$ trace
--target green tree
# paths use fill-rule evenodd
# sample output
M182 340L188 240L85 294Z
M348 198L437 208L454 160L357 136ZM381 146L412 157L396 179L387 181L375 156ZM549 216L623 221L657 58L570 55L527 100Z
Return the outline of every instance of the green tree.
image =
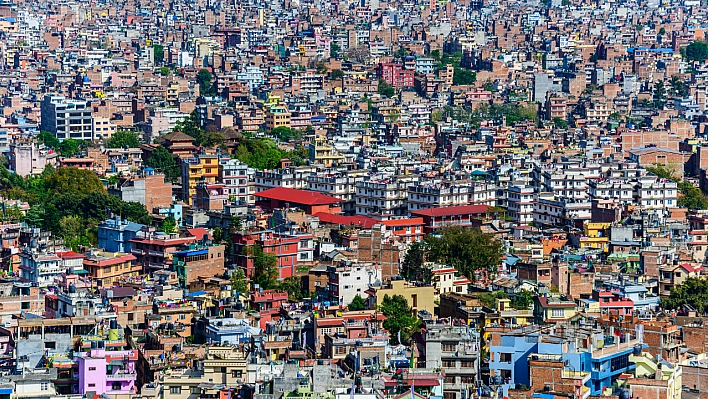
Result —
M333 80L338 80L343 78L344 76L344 72L340 69L335 69L330 72L330 78Z
M349 311L359 311L364 310L367 308L365 300L359 295L357 294L352 300L350 304L349 303L347 307Z
M81 197L93 192L97 192L106 193L103 184L93 171L81 169L73 167L64 167L58 169L52 174L45 179L45 188L55 194L75 193Z
M457 67L454 71L453 80L453 85L472 85L476 80L476 72L468 70Z
M114 133L105 143L106 148L137 148L140 146L140 142L137 133L132 132L128 131L119 130Z
M158 146L152 153L149 158L145 161L145 165L154 169L158 172L165 174L165 180L169 182L176 182L179 178L181 174L181 169L174 156L163 146Z
M284 279L279 285L279 289L288 293L289 300L294 301L300 301L303 297L303 292L301 280L300 276L291 276Z
M263 139L246 139L241 141L234 154L235 157L249 166L259 170L268 169L275 169L279 168L281 159L289 154L280 150L276 142L270 139L265 138ZM304 151L303 154L307 158L308 154Z
M390 332L390 343L394 345L408 342L419 326L419 320L413 314L413 310L408 304L406 298L400 295L389 296L385 295L380 306L379 311L387 317L382 326ZM397 338L400 331L401 343Z
M216 94L215 88L212 84L212 75L210 71L206 69L201 69L197 74L196 80L199 85L200 90L200 94L204 96L212 96Z
M435 49L437 50L432 50L430 53L431 58L432 58L439 62L440 60L441 62L441 55L440 50Z
M678 183L679 192L682 193L677 202L679 206L691 209L699 209L701 210L708 209L708 197L697 187L686 181Z
M251 283L260 285L258 286L265 290L278 288L279 286L278 278L279 274L277 267L277 258L272 254L263 251L263 248L259 245L255 245L248 247L247 253L253 264L253 268L251 276Z
M385 80L381 79L378 84L378 93L388 98L389 98L393 97L396 93L396 92L395 88L388 84Z
M238 268L230 274L230 280L232 295L235 296L235 293L248 293L248 282L245 273L242 268Z
M58 146L58 150L61 155L65 157L72 157L77 155L81 150L81 149L85 147L85 143L81 140L71 139L71 138L62 141Z
M166 77L167 75L168 77L171 72L171 70L167 67L164 66L162 67L157 68L157 70L161 75Z
M673 287L668 298L662 299L662 306L667 309L672 310L678 309L685 305L690 305L700 314L705 314L708 310L708 280L695 277L689 277L680 285Z
M171 234L176 232L177 226L177 222L174 217L173 215L170 215L164 219L161 226L162 231L167 234Z
M286 126L279 126L272 129L270 133L279 140L288 142L292 140L298 140L302 138L302 132L296 129L292 129Z
M155 65L159 65L163 63L164 59L164 47L161 45L154 45L152 46L153 50L153 57L154 63Z
M671 76L670 84L673 94L682 98L686 97L688 94L688 87L685 81L677 76Z
M60 142L53 134L47 131L40 131L37 137L37 141L53 149L58 150Z
M708 59L708 43L701 41L692 41L685 49L685 56L688 61L695 61L702 62Z
M232 233L239 231L242 229L242 220L240 216L232 216L232 217L229 222L229 231Z
M427 257L429 261L438 262L455 267L461 273L471 280L476 282L477 272L484 276L493 277L496 273L503 254L503 244L491 234L487 234L478 229L455 226L442 228L436 235L430 235L425 238L425 243L428 249Z
M530 310L533 305L534 292L526 290L523 290L515 294L511 302L511 306L518 310Z
M559 117L554 117L552 121L553 121L554 125L556 128L565 130L568 129L568 122L565 120Z
M330 46L330 58L338 58L341 51L341 47L337 44L335 43L331 43Z
M478 293L477 297L482 305L482 306L486 307L490 309L495 309L496 305L496 299L505 299L508 297L506 293L502 291L496 291L498 292Z
M408 50L404 47L400 47L395 51L394 56L395 57L401 59L405 58L408 54Z
M666 102L666 91L663 80L658 80L654 85L654 91L653 95L654 101L654 105L659 108L663 108Z
M425 248L423 243L419 242L413 242L410 246L406 254L405 259L401 264L401 276L410 281L429 282L432 280L432 270L424 265L425 255Z
M658 32L659 33L657 34L662 36L666 34L666 31L664 27L661 27Z

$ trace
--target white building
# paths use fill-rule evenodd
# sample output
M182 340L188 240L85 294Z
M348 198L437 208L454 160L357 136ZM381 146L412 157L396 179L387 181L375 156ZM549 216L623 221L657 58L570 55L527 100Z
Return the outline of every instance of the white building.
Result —
M45 95L40 105L41 113L41 120L40 129L50 132L59 140L72 139L93 141L93 134L92 111L87 101L67 99L63 96L51 95Z
M379 264L345 264L338 266L329 266L330 279L327 288L329 296L331 302L343 305L348 305L358 295L366 300L368 297L366 290L371 286L380 286L382 280L381 267Z

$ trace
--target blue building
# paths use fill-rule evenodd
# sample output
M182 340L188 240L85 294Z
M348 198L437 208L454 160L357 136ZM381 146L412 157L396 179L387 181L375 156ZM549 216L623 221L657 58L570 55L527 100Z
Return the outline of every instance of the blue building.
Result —
M621 373L630 373L636 368L635 364L629 361L629 356L638 348L647 347L632 336L624 335L606 334L597 329L586 328L564 327L562 331L556 328L541 330L537 328L524 330L520 329L502 336L500 345L490 347L490 376L499 376L498 381L505 395L509 395L507 390L515 384L530 385L529 358L536 354L561 356L569 371L578 372L590 372L590 378L586 384L592 395L600 395L604 389L611 387Z
M222 343L237 344L245 342L249 342L251 337L262 333L260 328L250 326L249 322L245 319L225 318L210 320L205 329L206 341L210 343Z
M145 225L140 224L121 219L118 215L116 217L105 221L98 226L98 246L108 252L117 252L130 253L133 248L133 244L129 241L137 236L137 234Z

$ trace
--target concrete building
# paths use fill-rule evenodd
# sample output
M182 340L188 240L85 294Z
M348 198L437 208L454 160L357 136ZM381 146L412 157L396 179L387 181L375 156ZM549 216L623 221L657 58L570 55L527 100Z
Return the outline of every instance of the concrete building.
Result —
M98 225L98 246L104 250L110 252L119 252L130 253L133 248L133 244L130 240L136 237L138 233L145 226L141 224L136 223L123 219L119 215L109 219Z
M369 287L381 285L382 279L380 265L355 263L351 264L346 263L336 266L329 266L327 271L331 274L326 289L326 293L329 297L329 301L336 304L337 303L344 306L348 305L357 295L366 300L368 297L367 291Z
M59 140L72 139L93 141L93 126L92 111L87 101L83 100L76 100L68 99L63 96L49 95L45 95L40 105L41 109L41 120L40 129L50 132Z

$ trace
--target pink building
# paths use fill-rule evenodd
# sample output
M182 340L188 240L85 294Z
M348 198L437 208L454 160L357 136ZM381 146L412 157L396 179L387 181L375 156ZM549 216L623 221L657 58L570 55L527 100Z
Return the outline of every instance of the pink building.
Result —
M634 309L634 303L631 299L622 297L620 291L616 290L595 290L592 294L593 299L599 302L599 305L601 314L609 314L619 316L631 316Z
M99 395L105 393L110 395L131 394L138 393L134 383L137 377L136 370L136 362L138 358L137 350L118 350L114 351L103 349L93 349L89 352L75 358L78 367L79 375L79 393L84 394L92 390Z

